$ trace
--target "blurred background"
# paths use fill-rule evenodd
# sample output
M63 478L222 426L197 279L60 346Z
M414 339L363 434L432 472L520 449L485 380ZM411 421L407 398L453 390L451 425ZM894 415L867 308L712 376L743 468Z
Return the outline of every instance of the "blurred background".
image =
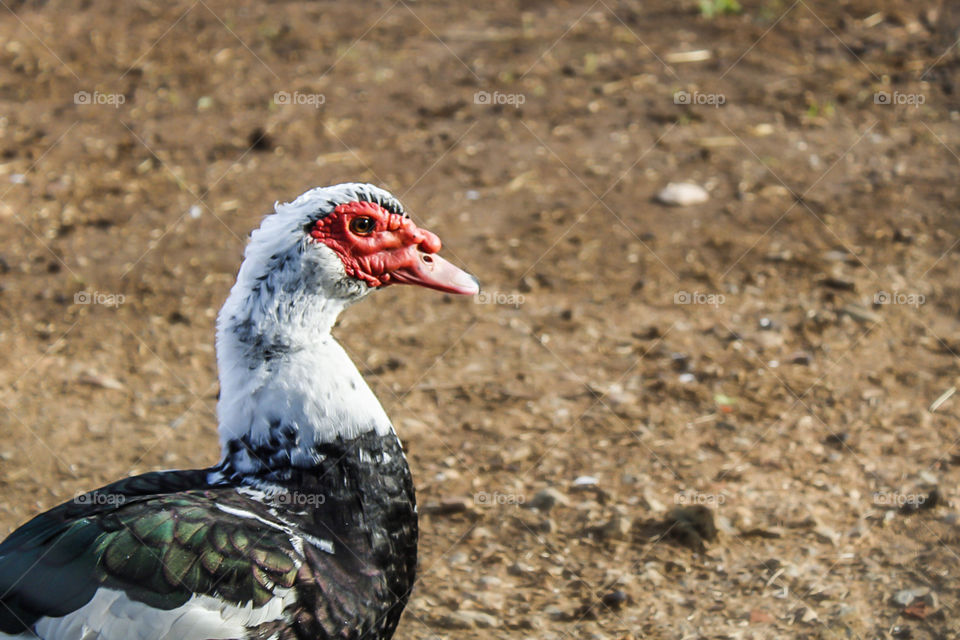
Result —
M382 400L409 450L423 515L420 578L397 638L953 638L960 632L960 529L958 525L958 321L960 8L937 0L495 1L462 5L441 2L3 1L0 13L0 536L38 512L116 478L160 468L202 467L216 462L214 319L237 271L246 236L273 207L312 187L356 179L376 183L400 197L417 221L443 238L446 255L480 277L485 291L471 301L395 286L347 313L335 331Z

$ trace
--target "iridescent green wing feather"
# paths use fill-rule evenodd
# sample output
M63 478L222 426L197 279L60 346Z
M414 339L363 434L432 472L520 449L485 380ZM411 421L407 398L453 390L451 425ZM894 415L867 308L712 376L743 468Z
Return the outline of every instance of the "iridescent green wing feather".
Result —
M256 504L229 487L186 491L168 474L148 474L103 488L86 500L73 501L34 518L0 544L0 633L21 633L42 616L64 616L90 601L100 586L125 591L130 598L161 609L175 609L196 594L209 595L237 605L262 606L281 589L293 586L300 560L286 531Z

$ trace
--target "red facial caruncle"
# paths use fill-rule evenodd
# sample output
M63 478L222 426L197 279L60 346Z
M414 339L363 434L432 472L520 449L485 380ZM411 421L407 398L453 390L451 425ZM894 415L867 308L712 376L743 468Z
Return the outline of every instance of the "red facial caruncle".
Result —
M389 211L376 203L364 201L354 201L338 205L333 212L318 220L309 231L311 238L331 248L342 261L347 275L362 280L372 287L381 287L392 283L415 284L450 293L473 295L479 291L477 279L435 254L442 248L439 238L431 232L417 227L410 218Z

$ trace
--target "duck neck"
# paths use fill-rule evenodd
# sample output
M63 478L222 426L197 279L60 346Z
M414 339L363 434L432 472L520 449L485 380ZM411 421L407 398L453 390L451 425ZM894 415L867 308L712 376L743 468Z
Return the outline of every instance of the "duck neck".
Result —
M222 465L231 475L289 477L294 470L316 468L325 460L327 445L348 442L364 435L396 437L387 414L349 357L330 332L339 314L352 300L305 293L303 287L271 286L264 281L252 287L242 287L239 278L218 319L217 353L221 391L218 406L219 429L222 451Z

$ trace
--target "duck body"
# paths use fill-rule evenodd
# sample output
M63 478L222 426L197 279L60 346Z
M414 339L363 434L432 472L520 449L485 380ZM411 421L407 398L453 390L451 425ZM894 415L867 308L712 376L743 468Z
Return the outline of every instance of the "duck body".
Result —
M284 470L282 479L270 472L258 477L231 478L226 464L208 470L153 472L117 482L35 517L0 545L1 591L11 590L0 609L0 635L49 638L266 638L391 638L413 584L416 564L417 520L412 480L398 439L369 433L347 441L317 445L322 462L310 468ZM18 585L6 584L15 575Z
M221 460L209 469L154 472L121 480L38 515L0 543L0 638L38 638L42 640L391 639L416 578L418 526L414 485L402 446L380 403L330 331L342 309L392 280L462 294L476 293L475 279L433 254L440 248L435 236L414 226L391 194L370 185L352 183L310 191L277 209L253 234L235 284L217 320L217 351L221 390L218 406Z

